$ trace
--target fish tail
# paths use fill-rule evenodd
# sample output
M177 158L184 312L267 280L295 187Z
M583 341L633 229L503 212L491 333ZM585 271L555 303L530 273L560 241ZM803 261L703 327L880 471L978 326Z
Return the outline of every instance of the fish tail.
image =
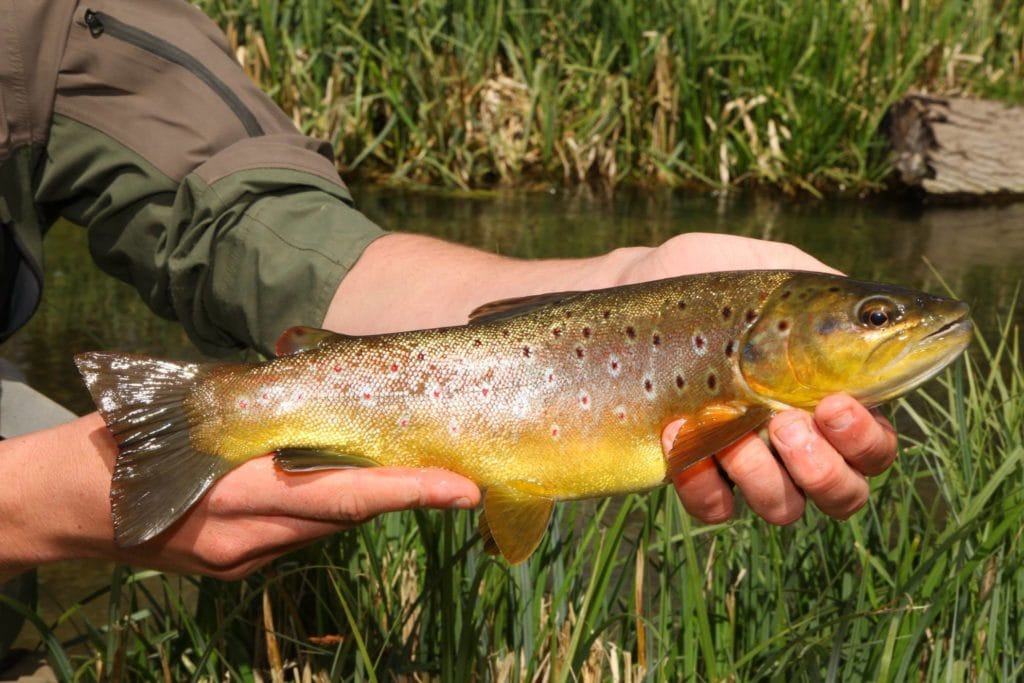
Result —
M211 365L171 361L126 354L91 352L75 355L75 362L98 408L119 448L111 483L111 502L115 541L119 547L133 546L149 540L170 526L190 508L218 478L233 468L234 463L223 457L197 451L193 447L191 433L195 423L185 400Z

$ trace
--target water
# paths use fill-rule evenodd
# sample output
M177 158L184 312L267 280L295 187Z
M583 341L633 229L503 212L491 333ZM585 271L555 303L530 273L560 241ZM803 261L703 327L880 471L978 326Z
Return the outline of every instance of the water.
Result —
M663 190L618 191L613 195L555 192L480 194L412 193L370 188L355 191L361 209L386 229L430 234L508 255L531 258L597 255L620 246L657 244L676 234L692 231L727 233L789 242L857 278L887 281L942 292L936 273L962 298L970 302L980 328L991 335L1000 319L1024 322L1024 305L1010 309L1015 289L1024 276L1024 204L950 208L880 200L853 202L795 202L748 195L718 198ZM83 230L64 224L56 226L45 242L47 274L44 303L34 320L3 347L2 355L20 365L33 384L76 412L91 411L91 403L70 361L74 352L91 349L116 348L180 357L199 358L176 323L158 320L145 309L132 289L100 273L89 258ZM65 609L108 583L111 568L106 563L61 563L41 570L41 611L44 619L52 623ZM81 612L94 623L105 623L105 598L101 597ZM25 629L20 645L35 645L35 634ZM66 626L57 632L69 637L75 630Z

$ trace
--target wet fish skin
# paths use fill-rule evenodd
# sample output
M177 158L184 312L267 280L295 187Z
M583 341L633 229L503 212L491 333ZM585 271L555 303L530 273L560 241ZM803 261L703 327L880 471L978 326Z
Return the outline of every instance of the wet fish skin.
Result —
M527 558L542 537L554 501L647 490L762 424L773 412L790 406L813 407L823 396L843 390L871 406L909 390L950 362L967 345L972 331L965 304L909 290L822 274L787 271L748 271L689 276L603 290L546 295L487 306L466 326L355 338L301 327L285 332L279 345L282 355L266 363L213 365L180 364L109 354L81 354L76 360L121 450L112 487L116 537L123 546L144 542L178 518L220 475L251 458L274 451L279 465L290 470L379 465L445 468L471 478L485 490L481 528L488 549L516 562ZM664 426L677 418L685 421L667 459L659 438Z

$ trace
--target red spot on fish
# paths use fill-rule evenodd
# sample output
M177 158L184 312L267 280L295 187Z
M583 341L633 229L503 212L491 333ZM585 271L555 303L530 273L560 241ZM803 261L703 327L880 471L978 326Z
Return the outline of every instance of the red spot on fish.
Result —
M248 405L247 401L243 400L240 400L238 406L239 404L239 408L243 409L247 409Z
M368 392L364 392L362 396L363 399L368 401L372 399L372 394Z
M727 306L722 309L722 313L723 319L727 320L731 317L732 311L731 307Z
M439 390L435 389L433 392L433 396L435 399L440 398L441 393Z
M616 408L615 415L620 420L624 420L626 417L626 412L624 408L620 406L620 407Z
M305 398L305 394L301 392L297 394L296 399L301 401L302 400Z
M587 405L589 400L589 397L584 395L580 399L580 400L582 404Z
M333 371L336 373L341 373L343 368L340 364L337 364L333 366Z
M262 400L266 401L269 398L267 393L263 393L262 396Z
M705 339L700 336L695 336L693 342L694 340L694 346L698 349L702 349L705 344Z
M488 395L489 391L489 389L485 387L480 391L482 391L482 395L485 397Z
M408 427L408 420L406 419L402 419L400 422L400 426L404 428L407 427Z
M546 381L550 383L554 381L554 373L553 371L549 369L546 374Z
M425 355L423 352L419 352L417 355L417 359L418 361L422 361L425 359Z
M613 360L610 364L610 368L614 371L619 369L619 364L618 362Z
M553 336L558 337L561 335L561 329L557 327L556 327L552 329L552 332Z
M559 429L556 425L551 428L551 436L554 437L558 437L559 433Z
M390 372L395 373L398 371L399 367L396 363L392 363L390 367Z

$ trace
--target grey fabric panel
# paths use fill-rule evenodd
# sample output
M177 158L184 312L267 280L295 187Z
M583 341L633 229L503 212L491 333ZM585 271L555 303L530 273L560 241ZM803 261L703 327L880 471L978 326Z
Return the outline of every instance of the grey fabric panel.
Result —
M0 0L0 121L0 162L17 147L41 142L45 139L51 112L55 80L71 15L77 0Z

